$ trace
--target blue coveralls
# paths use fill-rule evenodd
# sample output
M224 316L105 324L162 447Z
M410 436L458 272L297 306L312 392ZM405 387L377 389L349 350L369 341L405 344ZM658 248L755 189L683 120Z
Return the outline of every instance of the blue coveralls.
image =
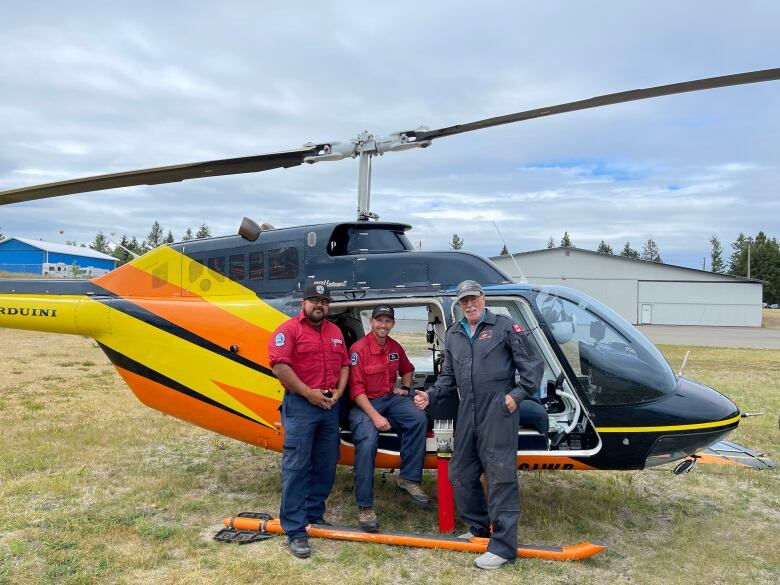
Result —
M491 538L487 551L509 560L517 557L517 526L519 518L519 494L517 474L517 437L519 422L519 408L510 414L505 405L505 395L509 393L518 405L525 399L532 397L541 382L544 370L543 359L522 330L507 317L486 311L471 338L459 321L447 329L444 365L435 384L427 391L431 403L457 389L460 399L455 431L453 451L449 472L458 511L474 535ZM488 479L487 500L479 477L484 473ZM519 385L515 385L515 370L519 375ZM489 529L492 524L492 537Z

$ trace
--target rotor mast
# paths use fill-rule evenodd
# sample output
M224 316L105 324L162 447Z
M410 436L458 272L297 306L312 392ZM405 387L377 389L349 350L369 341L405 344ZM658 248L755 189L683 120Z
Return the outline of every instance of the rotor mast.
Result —
M377 137L366 130L348 142L330 142L319 145L319 154L305 157L304 162L310 163L340 160L348 157L355 158L359 157L358 186L358 198L357 217L358 221L366 221L380 218L377 214L370 211L371 181L371 159L377 155L381 156L385 153L406 150L414 148L426 148L431 144L431 140L417 140L416 133L424 132L429 129L422 126L414 130L393 133L384 137ZM303 147L315 146L308 144Z

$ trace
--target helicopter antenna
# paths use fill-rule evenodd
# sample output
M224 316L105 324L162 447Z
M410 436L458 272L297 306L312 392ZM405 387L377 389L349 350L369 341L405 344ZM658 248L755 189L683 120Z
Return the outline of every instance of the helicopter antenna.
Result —
M678 376L682 376L684 372L685 367L686 367L690 351L686 351L684 358L679 371Z
M513 254L510 252L509 254L514 264L517 269L520 276L520 283L527 283L528 281L516 260ZM496 230L503 244L509 253L509 249L503 236L495 220L493 222Z

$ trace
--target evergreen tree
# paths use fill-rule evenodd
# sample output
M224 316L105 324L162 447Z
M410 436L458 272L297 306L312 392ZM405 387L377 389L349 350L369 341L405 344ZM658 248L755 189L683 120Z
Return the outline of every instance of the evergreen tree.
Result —
M110 250L108 246L108 242L105 236L102 231L98 231L93 242L89 247L94 250L106 254L110 254Z
M74 261L71 266L70 269L70 276L73 278L79 278L83 275L83 271L79 265Z
M163 243L170 244L174 243L174 237L171 230L169 229L168 233Z
M658 248L657 244L650 237L643 246L643 250L640 258L643 260L653 262L662 263L662 261Z
M634 250L630 245L630 241L627 241L624 247L619 256L634 259L639 259L640 255L638 251Z
M547 249L551 249L556 247L555 243L552 237L551 235L547 243Z
M744 234L740 233L736 239L731 245L732 249L729 266L729 274L739 276L746 276L747 272L747 252L748 240Z
M146 240L146 246L148 249L152 249L156 248L164 243L163 229L159 222L155 220L149 233Z
M501 257L502 256L506 256L509 255L509 252L507 247L506 244L504 244L500 252Z
M459 250L463 248L464 240L459 235L455 233L453 235L451 243L450 242L451 249L455 250Z
M65 245L77 247L78 246L78 242L76 241L67 240L65 243Z
M203 239L211 237L210 229L207 224L203 223L200 227L197 232L195 236L196 239Z
M182 241L189 241L195 238L194 237L192 230L188 227L182 239Z
M614 255L614 253L612 247L603 240L602 239L597 249L597 252L605 254Z
M113 252L113 256L118 259L120 266L132 260L132 255L126 250L131 248L131 243L127 236L124 233L118 245L114 248Z
M560 247L567 247L565 248L575 247L570 238L570 237L567 230L565 232L561 240Z
M723 250L719 238L713 234L709 241L711 245L711 272L718 273L724 273L726 267L722 255Z
M139 244L136 237L137 236L133 236L128 246L129 249L137 254L141 254L145 253L144 244Z

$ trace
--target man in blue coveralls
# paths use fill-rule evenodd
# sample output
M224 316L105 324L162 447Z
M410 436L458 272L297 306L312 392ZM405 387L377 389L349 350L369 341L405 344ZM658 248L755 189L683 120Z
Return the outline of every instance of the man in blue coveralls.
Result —
M282 466L282 493L280 515L281 525L287 535L290 553L299 558L307 558L311 554L306 531L307 524L324 524L325 501L333 485L339 448L338 401L346 387L349 375L349 359L342 334L338 327L326 319L331 300L329 288L321 283L305 287L301 313L279 326L269 340L268 346L270 365L285 389L282 405L282 424L284 431Z
M468 280L460 283L456 290L456 300L465 316L447 329L444 366L434 385L425 392L417 392L413 401L422 410L438 398L457 391L460 398L454 440L454 449L449 472L458 511L470 528L465 537L470 538L474 536L491 538L486 552L475 560L475 565L482 569L494 569L515 560L517 553L517 527L519 516L519 493L517 477L517 454L519 418L518 406L524 399L532 397L541 382L544 369L542 357L526 336L520 325L503 315L497 315L486 309L484 291L476 281ZM479 477L484 473L487 479L487 502ZM515 380L515 370L519 375L519 381Z

